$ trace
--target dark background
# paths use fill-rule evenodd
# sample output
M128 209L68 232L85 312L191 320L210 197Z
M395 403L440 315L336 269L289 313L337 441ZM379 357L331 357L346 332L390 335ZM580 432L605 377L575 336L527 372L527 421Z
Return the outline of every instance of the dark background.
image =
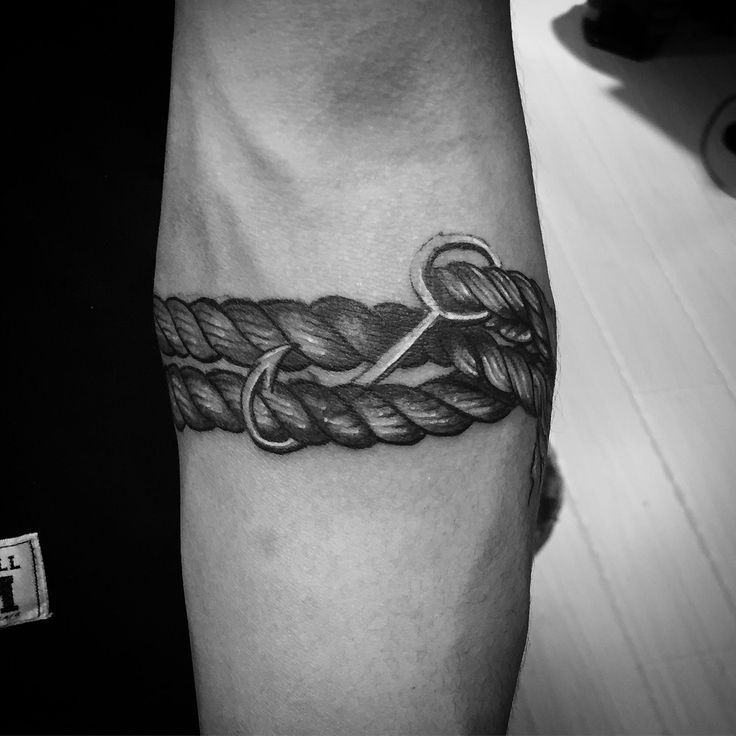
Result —
M173 14L173 3L131 5L100 3L93 6L35 6L3 29L11 52L6 74L6 115L10 125L4 159L8 190L4 220L8 232L4 240L6 297L3 334L10 365L2 402L10 442L0 507L0 538L38 531L47 574L52 619L0 630L0 731L7 733L192 733L198 729L179 562L178 475L175 441L152 327L151 298L164 153Z

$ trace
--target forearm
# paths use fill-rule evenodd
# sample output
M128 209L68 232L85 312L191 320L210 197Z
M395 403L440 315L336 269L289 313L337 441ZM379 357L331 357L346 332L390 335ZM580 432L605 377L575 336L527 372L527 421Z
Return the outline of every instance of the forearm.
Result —
M360 388L337 392L344 417L325 418L337 405L331 397L323 412L300 393L307 429L282 418L280 431L257 417L249 435L241 424L250 407L263 414L264 385L258 383L252 404L227 405L235 424L194 418L198 397L187 395L190 409L179 407L184 567L203 725L208 729L262 732L430 732L501 728L506 720L525 637L536 495L530 485L535 455L546 440L553 365L553 336L539 334L531 366L548 393L528 399L497 388L510 407L443 431L430 403L423 418L404 412L387 431L380 412L399 411L375 385L389 382L400 387L459 373L451 355L437 371L425 364L365 387L359 378L374 360L351 362L331 343L315 358L303 321L287 341L307 366L301 378L326 389L345 380ZM471 234L486 240L502 265L540 287L542 308L552 324L549 295L505 9L499 6L402 4L400 18L392 5L349 3L329 11L318 4L261 3L179 7L166 176L156 286L160 298L176 296L188 307L204 295L221 307L228 296L262 305L263 300L294 300L306 312L324 296L348 297L369 309L380 303L400 303L421 315L423 307L409 280L412 260L421 245L439 231ZM245 357L205 324L201 337L213 354L195 356L183 348L164 348L167 363L191 366L217 389L213 371L229 371L239 390L258 363L258 334L245 335L255 352ZM360 342L332 306L318 316ZM270 452L267 445L291 442L289 454ZM483 350L471 341L483 384ZM373 409L358 400L372 390ZM269 413L279 421L278 400Z
M417 245L438 229L478 233L488 240L504 262L546 283L525 134L514 67L506 8L499 2L480 14L468 3L401 3L409 19L401 24L393 4L375 4L364 19L364 4L348 2L337 19L314 3L231 3L228 13L215 11L223 3L213 2L192 9L180 4L174 65L166 186L159 255L159 276L167 276L172 257L179 265L186 256L184 244L195 251L177 288L200 292L203 281L218 277L217 287L227 292L269 296L297 286L305 297L322 295L348 277L369 299L394 298L407 288L402 275ZM262 18L279 11L285 18Z

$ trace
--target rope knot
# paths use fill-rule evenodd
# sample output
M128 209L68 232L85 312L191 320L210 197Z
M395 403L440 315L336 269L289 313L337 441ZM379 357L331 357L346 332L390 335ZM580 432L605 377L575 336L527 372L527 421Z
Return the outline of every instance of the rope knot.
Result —
M473 266L466 260L451 260L445 265L438 264L448 255L474 253L487 262L485 268L502 268L498 258L485 241L471 236L448 235L440 234L427 241L416 254L411 267L411 283L419 298L431 312L452 323L466 324L481 324L493 316L491 309L467 289L462 289L462 280L466 277L462 274L453 281L450 275L457 273L458 269L465 265L480 271L478 266Z

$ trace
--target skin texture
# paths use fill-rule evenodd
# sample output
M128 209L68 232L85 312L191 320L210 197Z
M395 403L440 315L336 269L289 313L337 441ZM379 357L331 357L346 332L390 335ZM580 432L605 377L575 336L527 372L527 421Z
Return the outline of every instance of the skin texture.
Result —
M419 306L407 278L416 247L438 231L475 233L489 242L506 267L521 271L540 285L551 305L514 67L507 7L500 3L264 2L178 4L167 161L155 291L193 301L196 297L313 300L335 293L372 305L387 301ZM519 408L497 425L474 425L458 437L428 437L410 448L381 445L357 452L331 445L280 456L261 451L241 433L182 431L179 436L182 491L183 564L202 725L206 732L279 733L484 733L505 731L526 635L536 496L528 500L529 468L535 440L536 422Z

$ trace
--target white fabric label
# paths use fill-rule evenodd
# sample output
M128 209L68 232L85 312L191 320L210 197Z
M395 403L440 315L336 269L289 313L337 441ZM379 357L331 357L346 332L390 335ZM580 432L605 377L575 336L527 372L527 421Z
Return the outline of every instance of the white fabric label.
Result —
M0 540L0 627L46 619L50 617L48 597L45 574L39 541L36 532L15 538Z

